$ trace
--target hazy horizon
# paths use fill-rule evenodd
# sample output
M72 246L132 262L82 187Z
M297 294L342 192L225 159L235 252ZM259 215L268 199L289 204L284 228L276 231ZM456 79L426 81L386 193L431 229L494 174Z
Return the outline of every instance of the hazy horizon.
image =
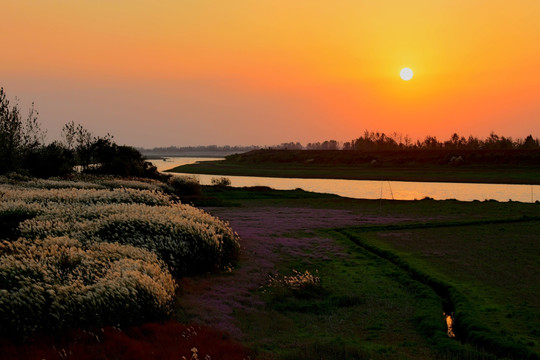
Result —
M195 1L119 1L114 2L7 0L2 3L3 20L0 24L5 50L0 58L0 83L12 101L18 97L23 113L33 101L49 140L58 139L62 125L75 120L96 135L112 134L117 142L144 148L199 145L270 146L288 142L349 141L362 135L365 130L408 135L415 141L429 135L445 141L453 134L486 138L492 131L510 138L540 137L540 21L540 2L532 0L504 1L457 1L449 2L426 0L401 1L389 0L377 2L341 0L335 2L287 0L263 1L233 0L225 2ZM410 67L415 74L406 82L399 77L400 69Z

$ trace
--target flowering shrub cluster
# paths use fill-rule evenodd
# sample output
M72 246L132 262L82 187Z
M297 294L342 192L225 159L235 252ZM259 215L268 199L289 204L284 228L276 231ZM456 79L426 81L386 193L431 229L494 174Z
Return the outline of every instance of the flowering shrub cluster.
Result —
M151 252L130 246L106 243L96 243L85 247L79 241L66 237L52 237L41 240L20 239L13 242L3 241L0 246L0 331L7 335L25 335L41 330L59 330L74 327L93 327L108 324L128 325L151 320L167 318L171 313L175 290L175 283L165 265Z
M66 203L96 204L99 203L141 203L151 205L167 205L171 203L170 197L160 192L148 190L141 190L125 188L111 189L94 189L60 188L45 189L33 188L22 188L12 185L0 184L0 199L4 201L17 200L23 201L29 203L33 202L44 203L52 202L57 203L61 202Z
M42 238L67 235L85 244L97 242L114 242L136 246L155 252L164 260L175 275L181 275L213 270L229 266L236 256L239 248L238 237L226 223L192 206L174 203L169 196L161 192L128 188L100 189L57 188L49 189L16 186L9 184L0 184L0 215L11 213L26 213L28 218L20 223L18 227L21 236L28 238Z
M115 188L129 188L142 190L163 191L166 187L163 183L156 180L148 179L133 180L127 179L112 178L110 179L105 179L100 181L99 183L106 187Z
M172 204L168 206L151 206L144 204L97 204L90 206L83 206L79 204L57 203L53 206L49 205L46 211L21 223L19 229L22 235L28 238L44 238L48 236L69 235L84 243L105 242L114 242L133 245L155 252L166 262L175 275L181 275L227 267L235 258L239 248L237 236L226 223L196 208L181 204Z
M322 292L321 277L311 274L307 269L303 273L294 269L292 269L293 274L289 276L277 276L269 275L268 284L268 288L276 293L283 295L283 293L291 293L296 296L301 296Z
M81 178L76 180L68 180L49 178L51 179L27 178L19 176L14 179L6 176L0 176L0 184L14 184L18 187L30 188L53 189L73 188L82 189L95 189L118 188L127 188L158 191L164 190L167 187L161 182L156 180L144 178L127 179L103 176L98 177L86 176L81 176Z
M0 184L0 214L11 212L24 212L37 215L21 223L19 227L21 234L27 238L68 235L72 236L83 242L96 241L116 242L138 246L157 252L178 275L186 273L209 270L215 267L227 266L235 256L238 250L237 236L227 224L198 209L187 205L173 204L168 196L160 192L122 188L109 190L101 189L49 189L19 188L13 185Z
M152 189L117 188L65 187L63 181L47 180L50 187L33 186L26 180L23 187L9 182L0 183L0 225L8 230L0 235L0 280L0 333L25 334L43 330L139 323L165 318L170 314L175 288L171 273L178 276L229 267L236 257L239 248L238 237L226 223L196 208L174 202L170 196Z

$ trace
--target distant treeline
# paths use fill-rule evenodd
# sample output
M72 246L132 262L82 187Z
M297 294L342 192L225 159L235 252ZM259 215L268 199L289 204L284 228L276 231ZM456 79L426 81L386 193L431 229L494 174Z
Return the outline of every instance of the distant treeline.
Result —
M322 142L309 143L305 146L298 142L283 143L279 145L271 147L271 149L286 150L348 150L371 151L411 150L420 149L433 150L437 149L456 150L505 150L514 149L529 150L540 149L540 140L530 135L523 139L500 136L492 132L487 138L483 139L472 136L466 138L455 133L447 141L440 141L434 136L428 136L423 140L412 141L410 137L402 134L395 133L388 135L384 133L365 131L364 135L350 141L342 143L335 140L330 140Z
M424 149L431 150L437 149L456 150L497 150L520 149L525 150L540 149L540 140L530 135L523 139L514 139L510 137L500 136L492 132L487 138L483 139L470 135L466 138L455 133L447 141L440 141L434 136L428 136L423 140L412 141L409 136L396 133L388 135L383 132L375 132L365 131L362 136L347 142L341 142L334 140L309 143L303 145L299 142L287 142L272 146L264 147L252 145L248 146L220 146L214 145L177 147L179 146L159 147L150 149L138 148L144 155L171 155L188 153L193 154L220 154L225 155L248 152L254 150L266 149L275 150L347 150L370 151L406 150Z
M155 167L150 163L145 161L139 151L132 147L117 145L109 134L103 137L95 137L81 125L77 125L73 122L67 123L62 130L62 141L55 141L46 145L45 138L46 132L42 130L38 119L38 114L32 105L27 116L22 116L18 104L10 105L3 88L0 88L0 174L5 174L13 172L40 177L64 176L77 171L125 176L152 177L161 177Z
M146 155L161 155L191 154L222 154L224 155L237 153L241 153L259 149L262 147L253 145L251 146L232 146L226 145L222 146L214 145L209 145L207 146L184 146L180 147L176 146L160 147L156 147L151 149L141 148L137 148L140 152Z

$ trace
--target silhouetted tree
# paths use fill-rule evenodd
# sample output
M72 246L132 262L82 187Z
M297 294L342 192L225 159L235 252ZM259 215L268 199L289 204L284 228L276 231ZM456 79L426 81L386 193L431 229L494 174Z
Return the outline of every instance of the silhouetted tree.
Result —
M286 143L283 143L277 146L276 145L276 149L289 150L302 150L303 148L302 144L298 142L290 142Z
M41 129L39 122L37 120L38 113L34 108L34 104L32 103L28 116L23 119L17 104L10 107L10 103L3 88L0 88L0 159L2 160L0 164L0 174L9 171L17 170L21 167L24 160L30 152L42 145L44 141L45 134Z
M536 149L540 149L540 143L539 139L535 139L531 136L533 135L528 135L523 142L519 145L519 148L524 149L530 149L528 150Z
M422 143L420 145L421 148L430 149L434 149L441 148L442 146L442 144L433 136L426 136L426 137Z
M457 133L455 133L451 136L450 140L444 142L443 146L447 149L459 149L464 147L467 141L464 137L460 137Z

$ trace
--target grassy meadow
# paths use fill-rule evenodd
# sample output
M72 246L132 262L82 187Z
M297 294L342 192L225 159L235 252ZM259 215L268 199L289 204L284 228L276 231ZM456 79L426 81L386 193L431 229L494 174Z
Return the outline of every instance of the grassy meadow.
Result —
M312 194L305 195L300 191L280 191L205 187L204 192L220 200L218 208L210 208L212 212L229 219L234 228L232 217L265 209L267 216L290 209L310 209L330 212L339 209L365 221L365 225L337 226L320 225L292 231L276 228L270 229L264 234L273 239L287 238L300 244L307 238L313 239L310 246L294 251L282 246L276 247L277 261L267 281L262 281L254 296L265 303L261 308L235 311L234 316L244 334L246 343L264 359L503 359L537 358L540 351L538 330L540 310L538 302L538 232L540 225L538 204L519 203L438 201L375 201L346 199L333 196ZM456 339L448 338L443 311L454 312ZM321 239L332 242L336 247L329 250ZM317 277L317 281L305 276L305 271ZM298 290L298 282L307 285Z
M462 296L464 301L453 304L456 312L456 325L467 337L468 326L477 326L493 334L494 338L511 338L518 344L523 345L535 352L539 353L538 332L540 310L538 276L538 236L535 230L540 229L540 219L525 219L514 222L474 223L448 227L444 225L427 228L384 230L363 232L361 229L344 231L350 239L369 248L373 247L397 256L402 261L419 272L428 274L442 283L447 284L449 289Z

